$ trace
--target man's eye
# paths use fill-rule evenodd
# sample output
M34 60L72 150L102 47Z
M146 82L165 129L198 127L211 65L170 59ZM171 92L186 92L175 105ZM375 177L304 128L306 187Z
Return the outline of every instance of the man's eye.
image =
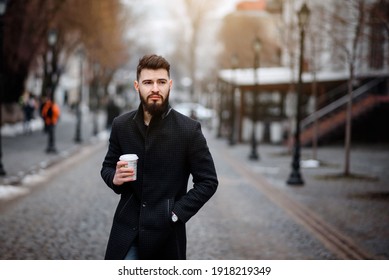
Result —
M166 81L164 80L160 81L158 81L158 84L162 85L166 84Z
M149 85L153 83L150 81L144 81L143 84L145 85Z

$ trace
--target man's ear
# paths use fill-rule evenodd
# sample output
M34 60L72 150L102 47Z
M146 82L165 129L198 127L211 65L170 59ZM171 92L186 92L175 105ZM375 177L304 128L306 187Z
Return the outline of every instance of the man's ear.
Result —
M134 87L137 92L139 91L139 84L137 80L135 80L134 83Z

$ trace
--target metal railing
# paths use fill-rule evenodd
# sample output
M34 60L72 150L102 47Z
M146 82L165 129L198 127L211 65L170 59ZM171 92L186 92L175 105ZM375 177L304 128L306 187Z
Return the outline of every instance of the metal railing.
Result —
M311 114L301 121L301 128L307 127L308 126L316 120L317 120L331 113L339 108L343 106L348 103L349 97L346 93L346 95L331 103L315 112ZM371 89L384 80L382 78L378 78L373 80L372 80L364 84L352 92L352 98L353 100L368 92Z

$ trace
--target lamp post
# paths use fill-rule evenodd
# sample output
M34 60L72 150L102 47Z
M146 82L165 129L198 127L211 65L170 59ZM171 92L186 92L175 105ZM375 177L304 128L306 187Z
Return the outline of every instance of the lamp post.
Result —
M292 165L292 171L287 181L287 184L299 186L304 184L300 171L300 116L300 101L303 90L302 77L304 57L304 49L305 29L308 22L310 11L305 2L298 13L298 23L300 34L300 48L299 67L298 88L296 106L296 124L294 138L294 143Z
M93 65L93 69L92 88L92 97L91 102L93 114L93 136L96 136L98 133L98 115L100 99L99 94L99 84L98 75L100 68L100 67L99 63L95 62Z
M223 91L222 84L219 80L216 86L217 87L217 91L219 94L219 101L218 118L218 126L217 133L216 137L220 139L222 136L222 131L223 107L223 98L222 93Z
M57 32L55 29L51 29L48 33L47 37L49 48L50 46L50 68L48 80L48 84L47 88L50 95L51 100L54 101L54 96L55 98L54 91L54 85L53 78L54 80L54 75L56 75L56 68L55 64L58 63L54 60L56 60L55 53L55 46L57 42L58 36L57 37Z
M46 128L48 139L48 143L46 151L48 153L57 153L57 150L55 146L55 123L53 123L53 107L55 102L55 98L54 89L55 89L54 78L56 79L57 71L57 63L56 59L57 59L55 51L55 46L57 42L57 33L55 29L51 29L47 35L47 40L49 48L46 54L47 60L47 70L48 70L45 74L45 78L47 82L45 86L46 96L49 95L48 97L49 103L47 111L45 118L45 122ZM52 115L49 115L49 110L51 110ZM50 122L46 122L48 119L52 119ZM45 108L45 104L43 108Z
M80 77L79 90L79 96L76 105L76 119L77 117L76 128L75 137L74 141L77 143L81 143L82 141L81 133L82 115L82 110L81 110L83 95L83 63L84 55L82 50L81 48L78 52L79 62L79 73Z
M3 35L3 17L5 13L6 9L6 4L7 6L6 0L0 0L0 176L4 176L6 175L6 171L4 169L2 161L2 138L1 134L2 118L2 102L4 99L4 80L3 75L4 67L4 63L3 42L4 44Z
M238 62L238 58L236 54L235 54L231 57L231 61L233 80L232 78L231 85L231 117L230 115L231 120L230 131L230 135L229 144L232 146L236 144L236 131L235 133L236 125L235 127L236 121L236 110L235 99L236 79L235 74Z
M257 115L257 106L258 84L258 69L260 65L259 64L260 57L261 43L260 38L256 37L253 44L254 54L254 67L253 71L254 75L254 88L253 92L252 113L252 119L253 127L252 125L251 146L251 151L249 157L250 160L257 160L259 159L259 155L257 151L256 127Z

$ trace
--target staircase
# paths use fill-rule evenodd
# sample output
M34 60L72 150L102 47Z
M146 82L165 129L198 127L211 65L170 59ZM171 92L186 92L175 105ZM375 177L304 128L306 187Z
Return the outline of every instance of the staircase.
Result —
M318 141L323 138L326 137L345 126L347 109L348 95L346 95L317 111L301 121L301 128L300 141L302 146L307 146L312 144L315 130L315 119L316 121L317 137ZM382 79L376 79L370 81L353 91L352 119L355 119L364 115L374 109L379 104L383 102L389 102L389 96L368 95L372 88L382 82Z

